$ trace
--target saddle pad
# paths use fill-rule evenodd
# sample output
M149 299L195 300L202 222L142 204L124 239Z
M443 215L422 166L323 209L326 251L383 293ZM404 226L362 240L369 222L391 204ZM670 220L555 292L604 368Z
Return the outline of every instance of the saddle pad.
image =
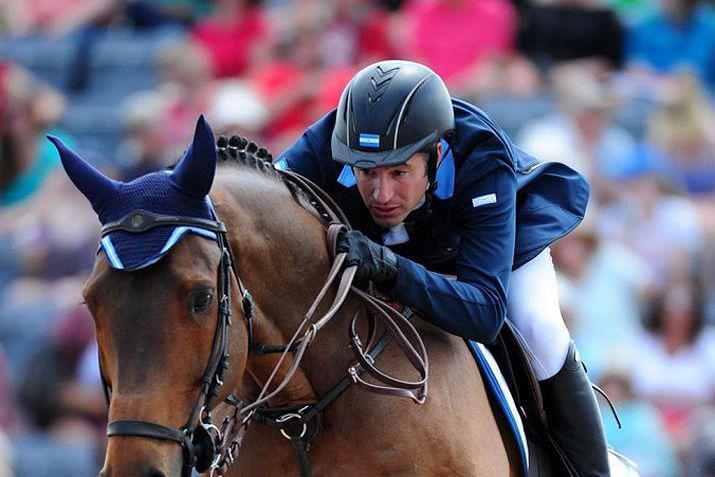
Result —
M487 389L496 400L506 419L519 447L521 457L523 476L528 476L528 464L529 460L528 451L528 446L521 418L516 407L514 400L503 376L495 360L489 350L481 344L467 339L467 343L487 384Z

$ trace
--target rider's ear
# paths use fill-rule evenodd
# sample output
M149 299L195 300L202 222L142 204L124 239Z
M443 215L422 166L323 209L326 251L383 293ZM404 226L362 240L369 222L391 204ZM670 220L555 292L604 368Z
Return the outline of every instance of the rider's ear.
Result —
M213 132L202 114L197 123L192 143L183 157L174 169L172 176L177 185L185 191L202 198L208 194L213 182L217 160L217 150Z
M99 214L103 207L115 197L121 183L106 177L102 173L87 162L55 136L48 135L47 138L51 141L58 151L62 164L68 176L78 189L89 201L95 211Z

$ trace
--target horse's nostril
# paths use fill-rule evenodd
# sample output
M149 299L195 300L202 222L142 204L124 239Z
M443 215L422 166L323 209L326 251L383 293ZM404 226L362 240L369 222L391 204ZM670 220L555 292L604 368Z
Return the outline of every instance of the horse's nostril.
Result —
M149 474L148 472L147 477L166 477L166 475L164 472L154 469L150 469Z

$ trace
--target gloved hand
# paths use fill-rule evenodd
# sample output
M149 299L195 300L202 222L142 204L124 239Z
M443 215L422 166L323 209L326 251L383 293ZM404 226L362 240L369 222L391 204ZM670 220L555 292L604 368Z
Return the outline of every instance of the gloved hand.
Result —
M348 253L344 263L345 267L357 265L357 269L354 281L359 284L364 283L370 280L380 289L386 290L394 287L397 279L398 264L396 256L388 247L377 244L358 231L352 230L343 233L339 236L336 249L338 253Z

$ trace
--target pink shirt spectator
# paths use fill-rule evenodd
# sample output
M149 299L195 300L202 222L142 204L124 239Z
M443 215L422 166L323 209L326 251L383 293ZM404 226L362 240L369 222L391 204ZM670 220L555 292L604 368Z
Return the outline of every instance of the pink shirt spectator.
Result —
M315 99L313 118L319 118L333 109L337 107L341 96L345 88L352 78L357 73L357 69L353 67L346 67L342 68L336 68L324 71L321 80L321 86Z
M197 117L201 114L209 110L214 92L214 88L208 84L203 88L194 92L193 97L182 93L169 95L168 103L163 115L162 120L161 137L166 147L173 148L181 148L191 135Z
M309 113L312 92L306 91L305 85L308 75L304 68L290 61L275 60L254 71L251 76L251 83L261 95L264 100L272 109L272 118L266 128L265 134L269 137L275 137L287 133L305 128L311 123Z
M252 48L266 38L268 29L262 11L258 9L251 9L244 11L239 10L233 18L228 19L218 16L205 18L192 29L192 36L204 49L210 57L214 75L218 77L234 77L243 74L249 66Z
M448 84L460 83L460 75L465 74L477 67L492 55L500 55L512 52L515 40L516 16L514 8L508 0L411 0L405 6L404 10L406 19L410 25L407 41L408 54L425 63L443 77Z
M322 57L325 66L334 67L347 67L366 64L380 60L399 56L394 49L389 35L390 19L389 13L370 2L366 2L358 5L342 5L336 15L325 28L322 34L322 41L331 47L322 51Z

